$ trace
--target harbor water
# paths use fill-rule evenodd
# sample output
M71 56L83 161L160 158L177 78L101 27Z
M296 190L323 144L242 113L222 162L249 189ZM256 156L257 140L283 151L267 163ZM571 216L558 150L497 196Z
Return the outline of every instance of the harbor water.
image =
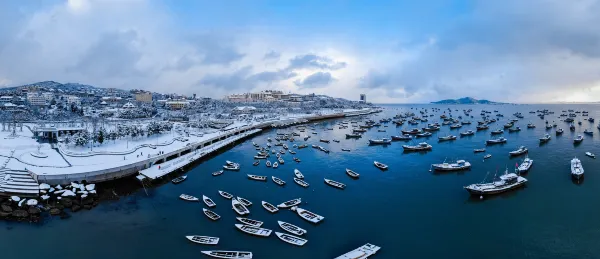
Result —
M361 117L323 121L314 126L318 135L311 134L310 123L302 136L312 136L306 143L299 137L289 145L307 143L310 147L282 155L286 163L275 169L266 167L263 159L259 166L252 166L256 152L252 142L265 146L269 137L274 139L277 132L291 133L295 128L267 130L189 169L187 180L177 185L167 183L125 192L115 191L120 197L113 201L105 201L92 210L72 213L69 219L45 218L41 223L1 222L2 232L0 236L4 257L25 258L208 258L199 252L205 250L237 250L254 252L254 258L333 258L369 242L382 247L373 259L420 258L600 258L600 219L600 160L584 156L587 151L600 155L600 131L595 127L600 119L600 105L385 105L382 113ZM446 126L429 138L406 142L398 141L386 146L368 146L368 139L399 135L400 130L415 127L406 123L398 127L391 122L370 130L360 139L345 139L353 128L339 129L336 124L342 121L390 118L396 114L407 111L417 113L424 108L434 115L428 123L438 122L440 114L450 108L453 117L464 116L462 109L472 109L472 124L453 130ZM265 222L263 227L282 233L276 221L285 221L306 229L308 242L304 247L297 247L280 241L274 233L267 239L244 234L233 226L238 223L230 201L219 196L218 189L253 201L248 218ZM511 173L524 157L510 158L507 153L523 145L529 149L529 158L534 160L533 168L523 176L529 180L526 187L493 197L471 197L462 186L489 180L508 169ZM262 200L275 205L296 198L303 198L300 207L326 217L324 221L316 225L303 220L294 212L284 209L273 215L260 206ZM523 128L520 132L502 134L509 140L506 144L484 147L485 140L497 137L489 133L504 126L516 111L526 116L514 124ZM504 115L486 131L477 132L474 136L460 137L458 133L476 127L481 109L491 111L495 110ZM177 197L183 193L199 197L206 195L218 204L213 210L222 217L214 223L202 213L203 203L184 202ZM472 170L457 172L430 172L430 164L463 159L472 163ZM583 121L572 133L559 116L566 109L586 111L598 122L590 123L579 112L574 122ZM188 242L185 235L200 235L220 237L219 245L205 246ZM583 180L575 181L570 178L570 159L579 157L586 172ZM404 153L401 145L426 141L433 146L433 151L422 153ZM214 178L211 173L220 169L226 160L241 163L240 172L227 172ZM293 182L295 167L302 172L310 186L304 189ZM584 135L585 139L580 145L573 145L573 138L585 130L592 129L594 136ZM345 191L324 184L324 177L347 184ZM555 129L545 130L545 119L566 131L562 136L555 136ZM529 112L543 109L555 112L543 120ZM250 181L246 174L269 176L268 182ZM437 136L458 135L457 140L438 143ZM355 181L345 174L346 167L356 171L361 177ZM276 186L269 177L276 176L287 182L284 187ZM372 165L375 160L389 165L389 170L382 171ZM541 146L538 139L548 132L553 138ZM311 148L311 144L321 145L330 150L330 154ZM339 139L340 143L319 143L319 139ZM486 153L473 153L473 149L486 147ZM529 122L536 124L536 129L526 129ZM126 183L141 186L134 178ZM483 161L483 155L490 153L493 157ZM292 160L293 156L302 160L299 164ZM440 112L432 112L433 107L439 108Z

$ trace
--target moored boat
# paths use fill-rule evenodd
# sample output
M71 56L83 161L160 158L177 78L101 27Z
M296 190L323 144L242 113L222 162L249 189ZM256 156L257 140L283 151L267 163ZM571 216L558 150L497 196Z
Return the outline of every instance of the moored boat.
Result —
M262 181L267 181L267 177L266 176L262 176L247 174L248 178L253 180Z
M583 177L584 175L584 170L582 166L581 161L577 158L576 157L571 160L571 176L576 179L579 179Z
M429 144L425 142L422 142L417 145L404 145L402 146L404 151L427 151L432 149L432 146Z
M470 136L475 134L475 132L471 130L466 130L468 131L462 132L459 134L462 136Z
M346 174L353 178L359 178L360 175L352 170L346 168Z
M484 160L487 159L491 158L493 156L490 154L486 154L483 158Z
M294 174L296 178L303 179L304 177L302 173L297 169L294 169Z
M240 224L235 224L235 227L241 231L251 235L261 236L262 237L267 237L271 235L272 230L252 226L248 225Z
M507 142L506 138L502 137L501 137L497 139L491 139L486 141L486 144L490 145L497 144L505 143Z
M279 185L282 186L286 184L286 182L279 178L274 176L272 176L272 178L273 182L274 182Z
M305 188L309 186L309 184L303 180L299 178L294 178L294 182L295 182L299 185Z
M234 196L229 193L222 191L218 191L221 196L227 199L232 199L233 197Z
M369 144L372 145L383 145L390 144L391 142L391 140L387 138L383 138L381 139L369 139Z
M524 177L520 176L515 173L508 173L508 170L506 170L504 175L500 176L499 180L487 183L472 184L464 187L471 195L490 195L502 193L525 185L527 181Z
M474 149L474 153L477 153L484 152L487 150L484 148L482 149Z
M223 174L224 171L222 170L218 170L220 171L216 171L212 173L213 176L217 176Z
M454 163L446 163L446 162L439 164L433 164L431 165L434 170L439 171L452 171L465 170L470 168L471 164L468 162L464 160L458 160Z
M279 232L275 232L278 238L283 241L293 245L299 246L303 246L307 241L308 240L304 239L288 234Z
M528 149L524 146L520 146L517 150L511 151L509 153L510 156L517 156L522 155L526 153L528 153Z
M288 208L299 205L301 202L301 198L297 198L297 199L290 200L282 203L276 206L279 208Z
M264 223L264 222L247 218L240 217L236 217L237 220L247 225L255 227L261 227Z
M208 197L204 195L203 196L203 200L205 204L209 207L211 207L211 208L216 206L216 203L211 199Z
M187 179L187 176L185 175L181 176L180 176L171 180L173 184L178 184L182 182Z
M391 139L394 140L401 141L410 140L413 138L409 135L394 135L396 136L391 136Z
M180 199L188 201L198 201L200 200L196 197L189 195L185 194L181 194L179 197Z
M374 161L374 165L378 168L382 170L387 170L388 168L388 166L384 164L377 161Z
M238 259L251 259L253 255L252 252L242 251L230 251L215 250L211 251L200 251L204 254L215 258Z
M263 201L261 203L263 207L264 208L268 211L272 213L274 213L278 212L279 209L275 206L267 202Z
M521 164L522 165L518 165L517 170L520 173L524 173L528 172L533 164L533 160L527 157L526 157Z
M248 200L244 198L237 196L239 197L236 197L237 200L245 206L247 207L253 205L251 204L253 203Z
M250 213L248 209L239 201L236 199L232 199L232 207L237 214L241 216L246 215Z
M284 230L295 235L299 236L303 235L308 232L306 230L292 224L286 222L280 221L278 221L279 226Z
M324 218L324 217L309 211L301 208L296 208L296 211L299 216L304 219L310 222L315 224L321 222Z
M324 179L325 183L333 187L340 189L345 189L346 185L342 183L328 179Z
M364 245L340 256L333 259L366 259L375 254L380 250L380 247L368 243Z
M203 213L210 219L214 221L215 221L221 218L220 217L220 216L214 212L210 210L203 208Z
M240 166L236 164L237 165L224 165L223 168L225 170L233 171L237 171L240 170Z
M586 156L593 158L597 157L594 155L596 154L594 154L590 152L586 152L586 154L585 152Z
M584 138L582 135L578 135L575 139L574 137L574 140L573 140L575 144L577 144L582 142Z
M219 238L217 237L201 236L197 235L189 235L191 236L186 236L187 239L192 242L200 244L213 245L214 245L218 244L219 240Z

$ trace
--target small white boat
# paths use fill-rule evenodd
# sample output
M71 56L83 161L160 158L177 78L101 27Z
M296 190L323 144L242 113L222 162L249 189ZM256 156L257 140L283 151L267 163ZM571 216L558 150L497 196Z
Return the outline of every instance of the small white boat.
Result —
M275 232L278 238L283 241L293 245L299 246L303 246L308 240L291 235L286 233L276 232Z
M359 178L360 175L352 170L346 168L346 171L347 175L348 175L353 178Z
M274 176L272 176L272 178L273 182L274 182L279 185L282 186L286 184L286 182L279 178Z
M294 173L296 178L303 179L304 177L302 173L297 169L294 169Z
M228 161L225 161L226 165L233 166L239 165L240 164L236 163L226 160Z
M333 259L366 259L375 254L376 254L376 252L380 250L380 247L368 243L358 248L340 256Z
M487 150L484 148L482 149L474 149L474 153L477 153L484 152Z
M251 204L253 203L248 200L244 198L242 198L238 196L239 197L236 197L237 200L245 206L247 207L253 205Z
M524 146L520 146L517 150L511 151L509 153L510 156L517 156L522 155L528 152L528 149Z
M212 175L215 176L221 175L224 171L222 170L214 172L213 171Z
M279 226L284 230L295 235L299 236L303 235L308 232L306 230L292 224L286 222L280 221L278 221Z
M328 179L324 179L325 183L333 187L340 189L345 189L346 185L342 183Z
M542 138L539 139L540 143L545 143L549 141L550 139L551 141L551 136L549 134L545 134Z
M528 158L525 158L521 164L517 167L517 171L520 173L524 173L528 172L533 164L533 160L527 157Z
M309 184L303 180L298 178L294 178L294 181L299 185L306 188L307 186L308 188Z
M571 161L571 174L573 178L579 179L583 177L584 175L584 170L583 168L580 160L576 158L573 158Z
M266 163L265 163L267 167L271 167L272 165L270 161L266 161Z
M238 165L224 165L223 168L224 170L235 171L236 171L240 170L240 166Z
M272 230L262 228L258 227L251 226L242 224L235 224L235 227L239 229L239 230L248 234L264 237L267 237L271 235Z
M180 176L176 178L172 179L172 183L175 184L181 183L182 182L187 179L187 176L185 175L181 176Z
M211 207L211 208L216 206L216 203L213 202L212 199L208 198L207 196L203 195L203 200L205 204L209 207Z
M507 139L503 137L501 137L497 139L491 139L486 141L486 144L490 145L497 144L506 143L507 141Z
M226 192L222 191L218 191L221 196L227 199L232 199L233 197L234 196Z
M574 143L577 144L582 142L584 138L582 135L578 135L574 140Z
M272 168L278 168L279 164L278 162L274 162L272 166Z
M264 208L268 211L272 213L274 213L278 212L279 209L275 206L267 202L263 201L261 202L263 207Z
M205 215L209 218L214 221L220 219L220 216L214 212L210 210L203 208L203 211Z
M585 152L586 156L593 158L595 158L595 154L594 154L590 152L586 152L586 154Z
M200 251L204 254L215 258L238 259L251 259L253 255L252 252L240 251L229 251L216 250L212 251Z
M299 205L301 202L301 198L297 198L297 199L290 200L285 202L278 205L276 206L279 208L288 208Z
M232 199L232 207L236 212L238 215L242 216L246 215L250 213L248 209L240 202L236 199Z
M312 223L318 223L324 219L324 217L301 208L296 208L296 211L300 217Z
M179 197L180 199L188 201L191 201L195 202L200 200L196 197L189 195L185 194L181 194Z
M219 238L217 237L201 236L195 235L189 235L191 236L186 236L187 239L192 242L200 244L213 245L214 245L218 244L219 240Z
M378 168L382 170L387 170L388 168L388 166L384 164L377 161L374 161L374 165Z
M488 154L483 157L484 159L488 159L492 157L492 155L490 154Z
M264 223L264 222L256 220L245 218L240 217L236 217L237 220L245 224L246 225L257 227L261 227Z
M266 181L267 179L267 177L266 176L262 176L247 174L248 178L253 180L262 181Z

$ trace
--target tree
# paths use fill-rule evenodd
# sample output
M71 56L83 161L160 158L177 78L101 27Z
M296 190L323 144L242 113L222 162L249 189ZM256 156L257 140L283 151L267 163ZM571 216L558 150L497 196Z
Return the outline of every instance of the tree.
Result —
M104 141L104 129L101 128L98 133L98 137L97 139L98 143L102 144Z

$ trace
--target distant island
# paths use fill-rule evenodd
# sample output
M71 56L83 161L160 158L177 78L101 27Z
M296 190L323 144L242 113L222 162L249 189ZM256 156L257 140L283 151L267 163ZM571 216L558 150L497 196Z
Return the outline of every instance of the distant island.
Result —
M490 101L488 100L478 100L474 98L470 97L463 97L465 98L455 99L447 99L435 102L430 102L433 104L502 104L502 103Z

